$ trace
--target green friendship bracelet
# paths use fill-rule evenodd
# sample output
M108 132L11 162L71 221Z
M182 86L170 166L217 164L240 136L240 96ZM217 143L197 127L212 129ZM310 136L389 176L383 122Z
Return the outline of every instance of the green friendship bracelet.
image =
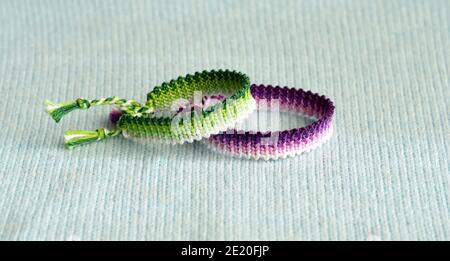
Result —
M247 117L255 108L256 104L250 92L250 82L248 77L240 72L225 70L199 72L173 80L156 87L148 94L146 103L142 105L134 100L128 100L115 97L91 100L80 98L73 101L58 104L46 101L47 111L57 123L66 114L77 109L86 109L98 105L114 105L122 112L121 116L113 130L100 128L95 131L77 130L65 131L65 143L68 148L73 148L77 146L115 136L121 133L126 137L139 140L151 140L174 144L180 144L202 139L226 130ZM226 98L208 107L194 107L195 111L189 108L180 110L182 104L199 104L204 98L213 95L222 95Z

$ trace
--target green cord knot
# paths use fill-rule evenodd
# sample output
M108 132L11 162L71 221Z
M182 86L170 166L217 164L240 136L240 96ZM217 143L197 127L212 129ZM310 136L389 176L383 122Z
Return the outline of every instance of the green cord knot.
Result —
M63 103L55 103L47 100L45 101L46 109L47 113L57 122L59 122L63 116L67 114L72 111L80 108L79 104L78 99L77 100Z
M74 110L79 109L86 109L90 108L91 104L90 101L82 98L75 99L77 100L61 103L55 103L47 100L45 101L46 109L46 110L50 115L56 122L59 122L63 116Z
M98 136L98 140L100 140L104 139L106 134L105 133L105 129L101 128L98 128L96 131Z
M68 130L63 133L65 133L64 138L66 147L70 149L93 142L103 140L103 139L115 136L121 133L121 130L119 129L108 130L103 128L99 128L94 131L80 130Z
M91 107L91 103L87 100L82 98L78 98L74 101L77 103L78 108L83 109L89 109Z

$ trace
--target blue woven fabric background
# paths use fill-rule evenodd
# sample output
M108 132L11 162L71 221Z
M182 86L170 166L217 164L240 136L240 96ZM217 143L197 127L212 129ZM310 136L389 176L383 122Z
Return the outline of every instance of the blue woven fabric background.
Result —
M446 0L288 1L165 1L106 1L0 0L0 123L0 240L423 240L450 239L450 2ZM268 162L234 159L211 152L199 143L173 147L141 145L122 138L117 138L69 151L63 147L62 132L67 129L93 129L106 126L109 107L73 112L56 125L44 111L44 99L60 102L80 97L99 98L114 95L143 101L153 86L187 73L216 68L231 68L247 73L253 82L301 87L329 96L336 104L335 133L330 141L315 151L290 159Z

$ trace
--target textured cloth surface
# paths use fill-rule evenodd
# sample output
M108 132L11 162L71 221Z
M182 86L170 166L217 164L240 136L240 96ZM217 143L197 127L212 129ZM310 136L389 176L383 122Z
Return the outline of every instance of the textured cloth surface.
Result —
M68 1L0 0L0 91L3 99L0 106L0 238L4 240L176 240L416 240L450 239L450 2L446 0L325 1ZM93 129L106 126L109 107L71 113L56 125L44 111L43 100L64 101L79 97L96 98L114 95L144 101L147 91L162 82L200 69L231 68L247 73L253 82L301 87L330 96L336 104L335 134L330 141L315 151L290 159L267 162L234 159L208 151L201 143L171 147L138 144L120 137L69 151L63 147L62 131L66 129Z

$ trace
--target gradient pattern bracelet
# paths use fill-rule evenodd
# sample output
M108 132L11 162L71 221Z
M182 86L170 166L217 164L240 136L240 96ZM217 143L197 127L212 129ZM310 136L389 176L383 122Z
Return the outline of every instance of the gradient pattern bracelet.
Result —
M251 90L252 95L258 104L278 104L281 111L289 111L303 114L316 118L314 122L304 127L281 131L267 132L244 132L236 130L229 130L224 133L213 135L208 139L204 141L209 147L215 150L229 155L253 159L266 159L264 160L283 158L296 155L310 150L318 146L327 140L331 136L333 129L332 121L334 110L334 106L331 100L324 96L300 89L276 86L252 85Z
M78 130L65 131L65 144L69 149L77 146L115 136L121 133L126 137L141 140L154 140L172 144L188 142L192 142L226 130L245 118L255 109L256 105L250 91L250 82L247 76L239 72L226 70L212 70L185 76L156 87L148 94L146 103L142 105L134 100L128 100L115 97L91 100L80 98L69 102L58 104L46 101L47 111L57 123L66 114L76 109L87 109L96 105L115 105L120 112L115 128L111 130L100 128L94 131ZM192 109L188 104L195 104Z

